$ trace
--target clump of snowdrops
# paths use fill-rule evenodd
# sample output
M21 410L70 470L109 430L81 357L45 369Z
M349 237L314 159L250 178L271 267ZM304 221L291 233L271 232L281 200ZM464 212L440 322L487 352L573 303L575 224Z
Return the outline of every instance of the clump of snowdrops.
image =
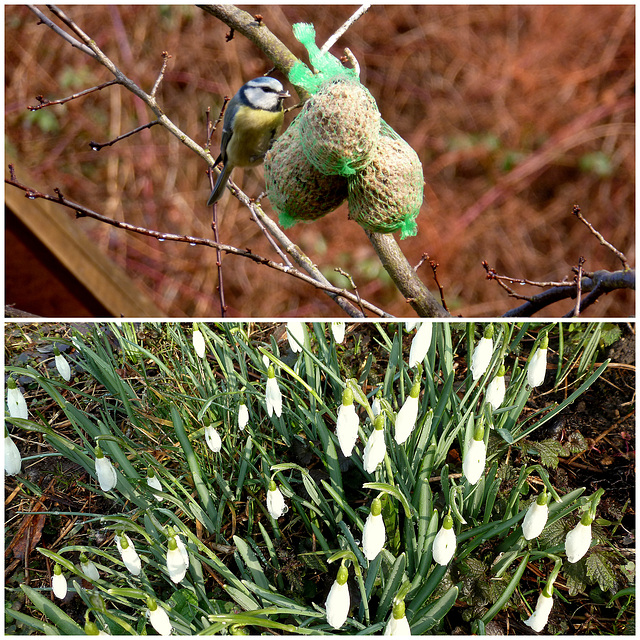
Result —
M602 491L587 496L582 488L560 495L527 437L577 399L600 376L607 364L593 366L601 325L589 324L571 354L563 353L562 325L524 324L453 324L425 321L412 328L400 323L376 323L367 329L377 348L364 348L356 325L346 338L344 323L289 323L279 343L270 326L224 323L216 325L164 323L97 325L88 336L71 329L75 377L56 359L59 376L29 367L10 367L7 397L12 433L39 432L49 449L77 464L84 488L109 500L106 513L83 513L59 550L37 549L52 562L51 590L57 600L74 591L86 607L83 621L72 620L50 597L48 589L21 588L48 622L12 610L11 616L41 632L139 634L149 625L159 634L265 632L306 634L345 633L416 635L439 630L460 594L462 577L476 570L491 579L492 591L468 620L474 632L483 633L487 623L508 605L532 562L543 576L538 589L519 591L528 609L519 608L522 621L536 631L544 629L553 606L553 582L568 563L585 562L593 543L591 528ZM528 399L541 386L568 385L565 400L521 417ZM57 410L31 409L13 379L28 379L50 398ZM20 452L8 445L5 431L6 473L21 472ZM63 415L75 437L60 433L53 421ZM514 451L520 451L522 466L513 466ZM104 534L101 545L91 536L98 529ZM554 366L548 367L552 341ZM25 477L25 488L37 491Z

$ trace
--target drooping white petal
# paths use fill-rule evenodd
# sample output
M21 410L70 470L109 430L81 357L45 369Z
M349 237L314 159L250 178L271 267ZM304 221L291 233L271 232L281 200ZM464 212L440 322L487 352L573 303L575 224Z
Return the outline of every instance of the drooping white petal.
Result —
M71 375L70 367L67 361L62 354L59 354L54 356L55 365L59 373L66 381L70 381Z
M546 625L553 606L553 597L549 597L541 593L537 601L535 612L524 623L538 633L542 631Z
M397 415L395 425L395 439L398 444L402 444L408 439L415 427L419 408L419 398L414 397L410 394L406 399L403 405Z
M522 527L523 533L526 540L534 539L540 535L546 524L548 517L548 504L540 505L535 500L530 506L525 516Z
M532 387L536 387L543 384L546 372L547 362L547 353L548 349L538 348L532 356L527 369L527 382Z
M297 321L289 321L286 325L286 333L290 348L295 353L301 352L303 348L305 334L304 323Z
M436 535L433 545L433 560L437 563L445 567L454 556L457 543L454 528L445 528L445 523L443 525Z
M392 614L385 628L384 635L387 636L411 636L411 630L408 622L406 616L403 616L399 619L395 619Z
M358 437L358 433L359 419L354 406L353 402L347 405L341 403L338 412L336 427L336 432L342 452L345 457L351 456L356 441Z
M21 472L21 455L17 446L9 435L6 435L4 439L4 459L5 473L8 475L15 475Z
M271 516L276 520L283 515L286 509L285 499L283 495L276 485L274 489L270 488L267 493L267 508Z
M591 532L591 524L585 525L580 521L574 529L567 533L565 541L565 548L568 562L573 563L577 562L586 554L590 547L592 535Z
M340 321L336 321L331 323L331 328L334 339L336 343L340 344L344 341L345 333L345 322Z
M184 560L184 557L180 549L177 545L175 549L169 548L167 552L166 561L167 570L172 581L177 584L183 580L186 574L187 566Z
M157 605L155 610L149 610L149 619L151 624L158 634L162 636L167 636L171 635L172 627L170 620L166 611L161 606Z
M420 321L418 329L412 341L409 357L409 367L412 368L423 361L430 347L432 336L432 321Z
M156 474L152 476L147 476L147 484L152 488L158 491L163 491L163 488ZM158 502L163 500L162 496L156 495L154 493L154 496Z
M211 451L215 453L219 452L221 450L222 444L220 436L217 431L212 425L207 425L209 426L205 426L205 431L204 433L206 442Z
M270 417L274 412L278 418L282 413L282 395L275 377L271 378L268 378L266 386L266 398L267 412Z
M100 577L99 572L95 564L91 560L87 560L87 562L80 562L80 568L82 572L85 576L91 580L98 580Z
M189 555L188 551L185 544L180 536L176 534L175 538L178 548L183 558L184 564L188 570L190 564Z
M471 443L465 455L463 462L463 472L468 481L471 485L475 485L483 474L486 460L486 447L484 441L472 439Z
M110 491L117 485L117 474L110 460L105 456L101 457L97 457L95 463L95 467L101 489L104 491Z
M474 381L480 378L486 371L490 363L493 352L493 342L492 338L488 338L482 337L472 354L471 367L472 376Z
M327 622L335 629L340 629L347 619L350 606L350 596L347 582L341 585L335 580L328 595L325 605L327 618Z
M363 549L365 557L372 562L384 547L386 536L385 527L382 515L380 514L374 516L371 512L365 522L363 533Z
M377 467L384 459L386 451L386 445L383 430L374 429L366 443L363 458L364 468L369 473L373 473Z
M506 389L505 380L505 376L496 375L487 386L486 393L486 400L492 407L494 411L499 408L504 400Z
M248 407L244 404L240 404L238 410L238 426L239 430L244 430L248 423L249 419Z
M141 572L141 560L135 549L134 545L130 539L126 534L122 534L122 537L127 541L127 547L123 548L120 537L120 535L116 534L115 541L123 562L130 573L135 576L139 575Z
M28 410L26 401L20 390L16 385L14 380L10 378L7 385L7 405L11 417L18 418L28 419Z
M195 329L192 336L194 349L196 353L200 358L204 358L206 354L206 346L205 342L204 337L200 330Z
M62 573L58 574L54 574L52 577L52 590L55 596L60 599L64 599L67 594L67 581L65 577Z

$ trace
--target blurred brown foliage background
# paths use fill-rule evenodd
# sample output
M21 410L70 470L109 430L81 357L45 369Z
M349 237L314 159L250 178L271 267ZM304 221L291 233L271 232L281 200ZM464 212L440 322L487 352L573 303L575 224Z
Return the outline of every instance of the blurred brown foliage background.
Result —
M538 280L562 280L584 255L586 270L618 269L620 264L570 212L579 203L586 218L634 264L635 202L634 106L635 6L374 6L340 39L331 52L339 57L348 46L361 64L361 79L377 100L382 116L420 154L426 183L418 236L399 243L410 263L417 264L424 253L439 263L438 275L452 313L467 316L497 316L518 304L485 278L482 259L501 273ZM209 185L204 163L159 126L98 152L90 151L89 140L105 142L153 118L143 103L120 87L111 87L60 106L29 113L38 93L54 100L111 79L109 72L54 34L23 6L5 6L5 148L16 161L17 178L22 166L38 179L34 187L49 192L59 186L66 196L111 217L166 232L210 237ZM157 97L164 112L187 134L204 145L206 108L216 117L224 95L231 95L245 82L272 67L263 54L241 36L225 41L229 28L194 6L87 6L67 6L67 13L127 75L149 92L157 77L163 50L172 56ZM219 315L214 250L154 240L84 219L76 221L101 251L127 269L170 317ZM351 273L363 297L402 317L415 315L385 274L361 227L348 219L345 206L318 222L294 227L287 232L336 285L349 286L335 266ZM303 283L240 258L224 257L225 289L230 316L264 317L283 316L324 317L342 314L328 297ZM266 6L242 8L262 15L266 26L305 62L307 53L291 34L294 22L313 22L320 46L355 10L355 6ZM228 194L219 207L221 241L274 258L274 253L246 211ZM587 316L628 316L634 313L633 292L615 292L600 299ZM264 187L261 169L235 172L234 179L250 196L257 196ZM427 264L418 272L435 292ZM559 316L572 306L565 302L547 313ZM219 131L213 141L214 156L219 146Z

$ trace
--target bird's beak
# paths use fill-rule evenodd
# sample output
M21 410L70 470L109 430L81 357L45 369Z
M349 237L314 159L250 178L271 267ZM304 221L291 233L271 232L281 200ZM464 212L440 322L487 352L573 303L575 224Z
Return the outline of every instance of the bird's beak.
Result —
M282 92L278 94L278 96L283 99L290 98L291 96L289 92L285 91Z

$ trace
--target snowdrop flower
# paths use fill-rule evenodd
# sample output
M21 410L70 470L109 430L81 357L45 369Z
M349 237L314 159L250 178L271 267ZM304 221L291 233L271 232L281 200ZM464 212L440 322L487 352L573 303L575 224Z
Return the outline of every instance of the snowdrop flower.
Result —
M406 332L411 332L417 325L419 321L405 321L405 328Z
M382 509L382 505L379 498L375 498L372 502L370 513L366 520L363 531L363 549L365 557L370 561L374 560L380 552L384 546L386 535L384 522L381 513Z
M201 358L205 358L206 352L206 346L203 334L201 332L197 327L197 326L194 322L193 328L193 332L192 337L194 349L197 355Z
M548 517L548 504L547 506L548 496L544 490L531 505L526 514L522 526L523 534L526 540L534 539L540 535L546 524Z
M70 381L71 375L70 367L67 361L64 357L59 351L58 347L54 347L54 357L55 365L61 377L67 381Z
M487 403L490 404L494 411L499 408L504 400L506 390L505 379L505 369L504 364L501 364L496 375L487 386L485 396Z
M5 429L4 448L4 459L5 473L8 475L15 475L21 472L21 455L17 446Z
M484 430L483 421L482 419L475 430L473 438L466 452L463 462L463 473L470 485L475 485L483 474L486 460L486 446L484 440Z
M290 348L295 353L301 352L303 348L305 336L304 323L299 321L289 321L286 325L286 333Z
M282 413L282 395L277 382L273 365L269 365L268 370L268 378L266 386L266 400L267 412L270 417L274 412L278 418Z
M158 491L162 491L163 489L161 484L157 476L152 468L148 468L147 473L147 482L148 486ZM158 502L163 500L162 496L156 495L154 493L154 496Z
M177 584L183 580L189 565L189 557L185 546L181 539L177 536L172 536L168 542L168 549L166 559L167 570L172 581Z
M574 529L567 533L565 541L565 547L568 563L576 563L586 554L590 547L591 543L591 528L592 518L589 512L585 512L581 520Z
M414 384L402 407L397 414L395 425L395 439L398 444L402 444L408 439L415 427L416 423L419 406L420 380L418 379Z
M167 613L163 608L159 606L155 600L151 598L147 598L148 613L149 621L158 634L165 636L171 635L172 626Z
M335 629L341 628L347 618L350 607L350 596L347 582L348 578L348 569L342 564L338 571L336 579L331 588L325 603L327 622Z
M117 485L117 474L111 462L103 453L100 447L98 445L95 452L96 454L95 468L100 487L103 491L110 491Z
M100 577L99 572L95 564L86 557L86 555L82 553L80 556L80 568L82 572L88 579L93 580L98 580Z
M139 575L141 571L141 560L135 549L134 545L130 539L124 532L115 536L116 545L123 561L128 571L135 576Z
M378 395L376 395L373 400L372 403L371 407L374 417L377 417L381 412L382 411L380 399Z
M345 322L340 321L336 321L331 323L331 328L334 339L336 343L341 344L343 343L345 335Z
M396 603L393 607L392 614L385 628L384 635L387 636L411 636L411 630L405 614L405 605L404 601Z
M386 451L386 447L384 435L384 415L378 414L375 420L374 429L367 441L364 451L363 460L363 465L367 473L373 473L377 467L384 459Z
M345 457L350 457L358 436L359 419L354 406L353 392L348 387L343 391L342 403L339 408L337 417L336 428L336 432L342 452Z
M67 582L65 577L62 573L62 569L59 564L55 564L54 569L54 574L52 578L52 589L55 596L60 599L65 599L67 592Z
M536 632L541 632L547 624L549 616L553 606L553 597L545 595L545 591L540 593L538 598L536 608L534 612L524 623L530 627Z
M222 445L220 436L217 431L211 423L205 426L204 434L206 442L211 451L215 453L220 452Z
M532 387L536 387L543 384L546 372L548 344L548 337L546 334L540 342L538 348L531 357L527 370L527 382Z
M238 412L238 427L240 431L244 430L249 420L249 415L247 406L244 403L239 405Z
M270 480L269 489L267 493L267 508L270 515L276 520L283 515L286 510L285 498L277 486L274 480Z
M483 338L479 342L473 352L471 360L471 370L474 381L479 379L486 371L490 363L493 352L493 342L492 338L494 333L493 326L490 324L485 327Z
M15 381L13 378L9 377L7 381L7 405L11 417L18 418L28 419L28 410L26 402Z
M453 519L449 512L445 517L441 528L436 535L433 544L433 558L435 562L443 566L447 565L454 555L456 547L456 537L453 528Z
M412 368L419 363L422 363L427 353L431 343L432 335L432 325L431 321L423 321L419 323L419 327L412 341L409 357L409 367Z

